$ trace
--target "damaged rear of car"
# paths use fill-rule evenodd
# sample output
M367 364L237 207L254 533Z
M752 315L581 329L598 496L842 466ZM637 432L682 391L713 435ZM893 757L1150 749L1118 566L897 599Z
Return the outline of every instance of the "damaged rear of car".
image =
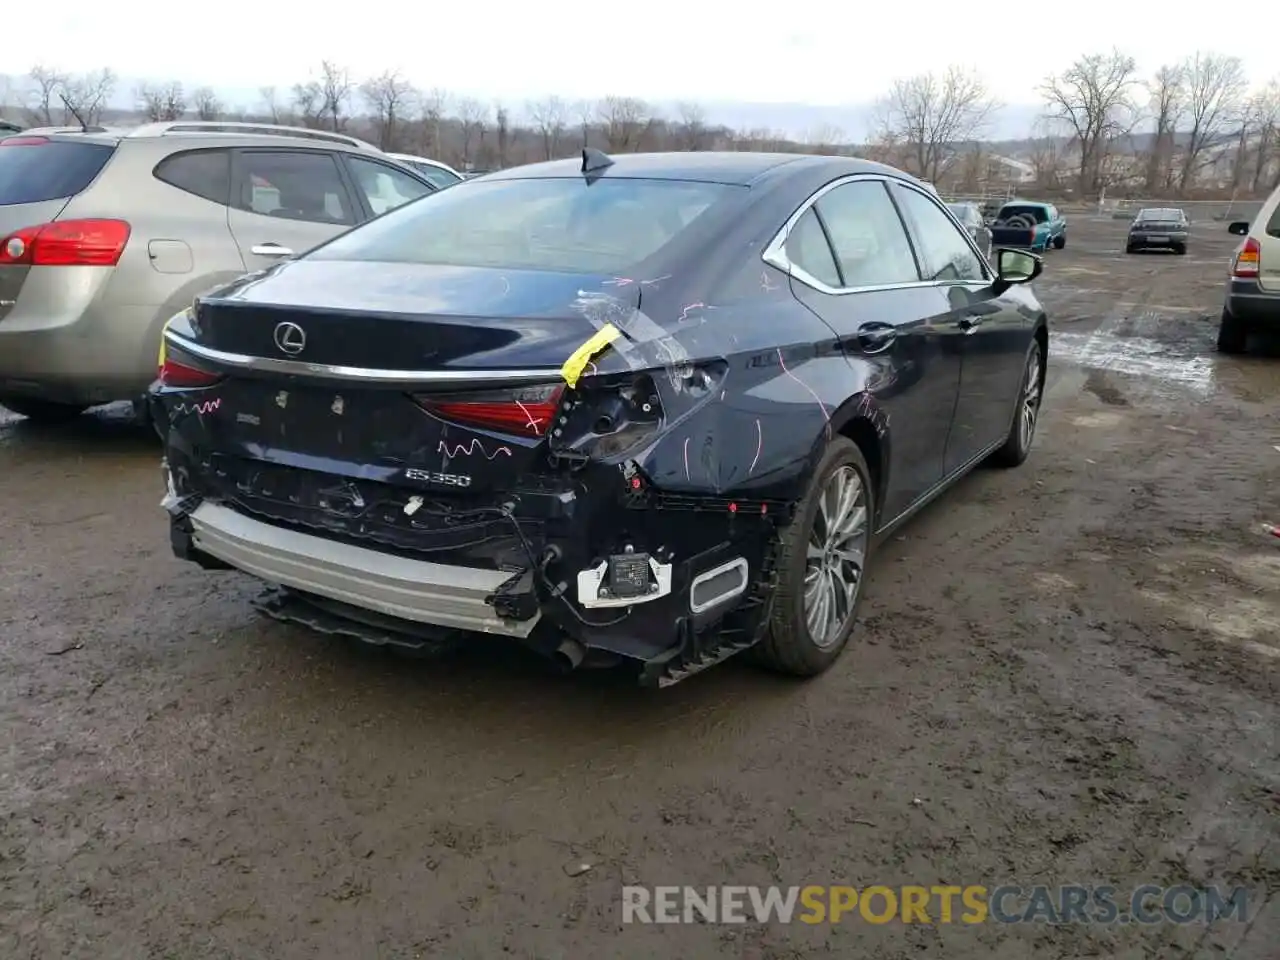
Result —
M896 170L849 158L711 152L617 157L585 150L581 162L559 161L499 172L414 201L305 254L203 297L167 325L151 411L165 441L173 551L208 568L236 568L275 586L259 604L269 615L375 643L418 648L452 645L477 632L512 638L567 664L630 662L647 684L670 685L750 646L771 668L813 676L833 664L851 635L873 533L882 533L990 454L1020 464L1029 449L1044 373L1045 317L1027 287L1040 261L1005 250L996 274L932 194Z

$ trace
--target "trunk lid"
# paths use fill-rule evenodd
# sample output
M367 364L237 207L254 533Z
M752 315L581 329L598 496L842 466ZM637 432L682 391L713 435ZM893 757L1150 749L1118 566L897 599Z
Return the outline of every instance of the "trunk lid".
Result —
M627 312L637 304L634 290L604 286L610 278L591 275L421 265L299 260L282 264L263 274L250 275L200 301L196 315L202 345L246 356L385 371L479 371L547 367L557 370L569 355L598 329L573 307L583 291L610 291ZM291 341L277 343L287 332L280 324L293 324Z
M563 389L560 367L599 327L574 307L580 292L610 290L602 276L419 265L300 261L243 279L199 303L194 321L200 345L228 353L297 362L279 374L264 370L236 374L208 392L204 409L179 396L170 410L181 416L195 413L217 450L240 460L280 464L323 475L396 484L433 497L457 498L511 487L537 462ZM625 318L637 301L635 291L618 289L615 302ZM331 367L379 372L373 377L336 378ZM294 339L277 340L285 323ZM254 483L251 470L236 483ZM433 382L429 376L448 373L450 378Z

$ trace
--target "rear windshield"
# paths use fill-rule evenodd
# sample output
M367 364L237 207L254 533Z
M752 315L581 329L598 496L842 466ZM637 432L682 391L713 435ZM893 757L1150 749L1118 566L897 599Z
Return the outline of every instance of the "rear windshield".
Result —
M713 183L639 179L602 179L590 184L576 177L517 180L467 181L404 206L346 234L312 252L311 259L395 262L617 274L653 256L713 205L747 188Z
M1036 223L1043 223L1048 221L1048 214L1046 209L1038 206L1006 205L999 211L999 219L1006 220L1015 217L1029 218Z
M98 175L114 151L114 146L105 144L25 138L19 135L6 142L0 140L0 205L13 205L69 198L79 193Z
M1165 221L1180 221L1183 217L1182 211L1178 209L1169 209L1159 208L1157 209L1145 209L1141 211L1138 216L1138 220Z

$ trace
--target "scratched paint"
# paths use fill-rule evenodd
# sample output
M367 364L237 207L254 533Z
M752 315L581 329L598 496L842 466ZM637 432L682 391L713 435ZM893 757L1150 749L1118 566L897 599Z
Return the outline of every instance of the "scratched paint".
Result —
M221 398L215 398L210 400L202 402L196 402L188 404L183 402L175 403L172 408L173 413L181 415L195 413L202 416L213 412L219 409L221 404Z
M278 407L283 409L287 408L288 398L288 393L285 391L279 391L275 398L275 402Z
M780 364L784 374L797 383L812 397L822 411L824 417L829 423L830 419L830 414L827 408L814 390L807 384L787 368L781 348L777 348L776 353Z
M759 418L755 418L755 430L757 437L757 441L754 455L747 472L749 477L751 476L759 461L762 450L762 427Z
M498 446L491 452L487 450L478 438L473 438L465 444L451 445L443 440L439 441L438 452L445 457L450 459L462 456L472 456L478 453L486 459L491 461L502 455L512 457L512 452L507 446Z
M343 415L345 406L343 398L339 395L337 395L331 405L331 410L334 414L339 416Z

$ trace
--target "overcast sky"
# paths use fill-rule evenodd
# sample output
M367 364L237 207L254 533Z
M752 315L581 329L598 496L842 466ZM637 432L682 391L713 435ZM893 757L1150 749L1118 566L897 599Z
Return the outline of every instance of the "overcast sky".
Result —
M119 74L249 90L265 84L291 85L329 57L361 77L397 67L417 85L516 101L553 92L573 99L618 94L657 100L861 103L876 99L894 78L958 63L981 69L996 95L1008 103L1033 103L1043 74L1065 68L1077 55L1117 45L1137 58L1144 71L1198 49L1239 55L1255 82L1279 72L1280 3L1269 0L1209 12L1200 8L1117 0L958 4L953 0L868 4L815 0L728 3L724 0L650 0L625 3L555 0L438 3L415 0L377 3L159 2L65 0L56 4L4 4L5 72L21 74L35 61L73 72L111 65Z

